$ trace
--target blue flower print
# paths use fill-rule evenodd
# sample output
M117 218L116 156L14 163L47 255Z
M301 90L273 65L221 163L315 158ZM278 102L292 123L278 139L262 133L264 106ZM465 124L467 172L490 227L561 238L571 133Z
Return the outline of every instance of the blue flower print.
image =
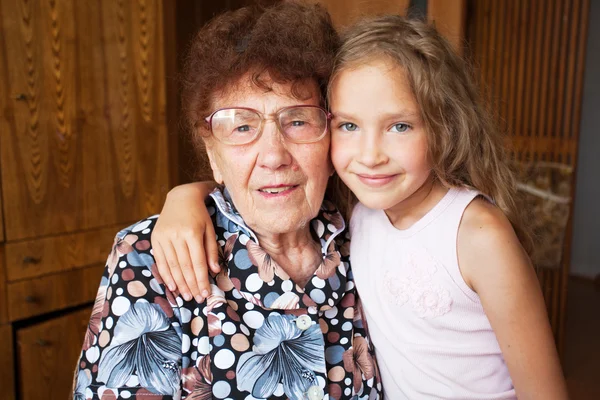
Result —
M315 324L303 331L299 329L294 321L296 317L292 315L282 315L272 314L267 318L262 326L256 331L253 342L253 351L244 354L240 357L236 372L238 389L250 392L254 398L269 398L275 391L278 384L282 381L285 394L292 400L304 399L306 393L309 387L316 384L316 373L322 373L326 372L324 354L324 339L319 325Z
M118 320L114 330L114 336L110 344L103 353L99 362L98 381L105 382L109 388L118 388L123 386L133 374L137 375L141 386L154 393L159 394L173 395L178 389L180 373L181 339L175 330L171 329L169 321L159 305L145 302L139 302L132 305L130 309Z
M79 370L75 378L74 391L73 400L86 400L87 398L86 392L86 388L91 384L91 378L89 370Z

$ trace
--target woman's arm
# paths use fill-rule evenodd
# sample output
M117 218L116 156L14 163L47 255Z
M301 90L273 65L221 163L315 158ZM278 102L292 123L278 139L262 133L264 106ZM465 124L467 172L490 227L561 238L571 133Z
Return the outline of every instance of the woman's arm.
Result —
M514 385L519 400L538 399L548 400L555 399L568 399L566 386L560 365L543 298L536 275L528 257L519 242L510 223L500 210L483 200L476 199L467 207L459 229L458 240L458 260L464 280L479 296L487 316L496 335Z
M155 219L149 218L119 233L115 240L103 274L77 366L73 390L75 399L98 399L108 397L116 399L146 399L150 393L162 394L164 399L176 398L181 386L182 340L179 331L182 324L177 301L172 293L165 288L153 273L153 260L148 236L141 231L152 229Z
M207 264L213 272L217 273L220 269L218 259L218 251L214 229L204 201L216 186L215 182L198 182L175 187L168 193L166 201L151 237L154 253L159 274L171 291L178 289L185 300L189 301L193 296L198 302L202 302L211 292L209 281Z

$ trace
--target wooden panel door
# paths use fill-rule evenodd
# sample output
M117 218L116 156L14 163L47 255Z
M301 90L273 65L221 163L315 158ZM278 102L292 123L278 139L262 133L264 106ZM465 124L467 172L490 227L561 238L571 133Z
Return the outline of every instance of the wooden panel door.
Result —
M13 350L13 335L12 326L7 324L3 325L0 324L0 398L7 400L16 400L16 395L14 385L14 367Z
M54 399L66 399L70 398L73 376L92 309L86 308L55 319L18 330L16 335L19 370L17 372L19 380L20 399L25 400Z
M107 226L140 218L158 210L168 189L168 175L162 16L162 2L157 0L55 1L3 0L0 4L0 46L1 80L0 153L6 241Z

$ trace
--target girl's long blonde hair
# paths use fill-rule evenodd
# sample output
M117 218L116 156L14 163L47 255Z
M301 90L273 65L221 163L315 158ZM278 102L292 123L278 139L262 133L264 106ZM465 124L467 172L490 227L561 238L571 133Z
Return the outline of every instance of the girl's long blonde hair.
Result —
M342 45L337 55L330 86L342 70L354 67L380 57L388 58L400 66L408 79L425 125L427 134L429 156L435 177L446 186L474 188L492 199L508 218L526 251L531 251L531 236L523 224L516 198L516 180L509 166L502 135L492 117L481 100L476 83L467 64L440 35L435 28L423 22L398 16L388 15L363 20L352 27L343 35ZM329 191L342 203L349 198L349 194L339 180L333 180Z

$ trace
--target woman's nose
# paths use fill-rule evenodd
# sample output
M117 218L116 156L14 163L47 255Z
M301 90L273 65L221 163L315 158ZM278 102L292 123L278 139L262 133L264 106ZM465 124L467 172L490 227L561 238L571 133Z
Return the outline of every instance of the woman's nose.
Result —
M292 156L287 147L287 144L283 135L278 129L277 124L273 121L265 121L262 134L259 140L260 149L259 160L259 164L264 167L275 170L283 166L290 165L292 161Z

